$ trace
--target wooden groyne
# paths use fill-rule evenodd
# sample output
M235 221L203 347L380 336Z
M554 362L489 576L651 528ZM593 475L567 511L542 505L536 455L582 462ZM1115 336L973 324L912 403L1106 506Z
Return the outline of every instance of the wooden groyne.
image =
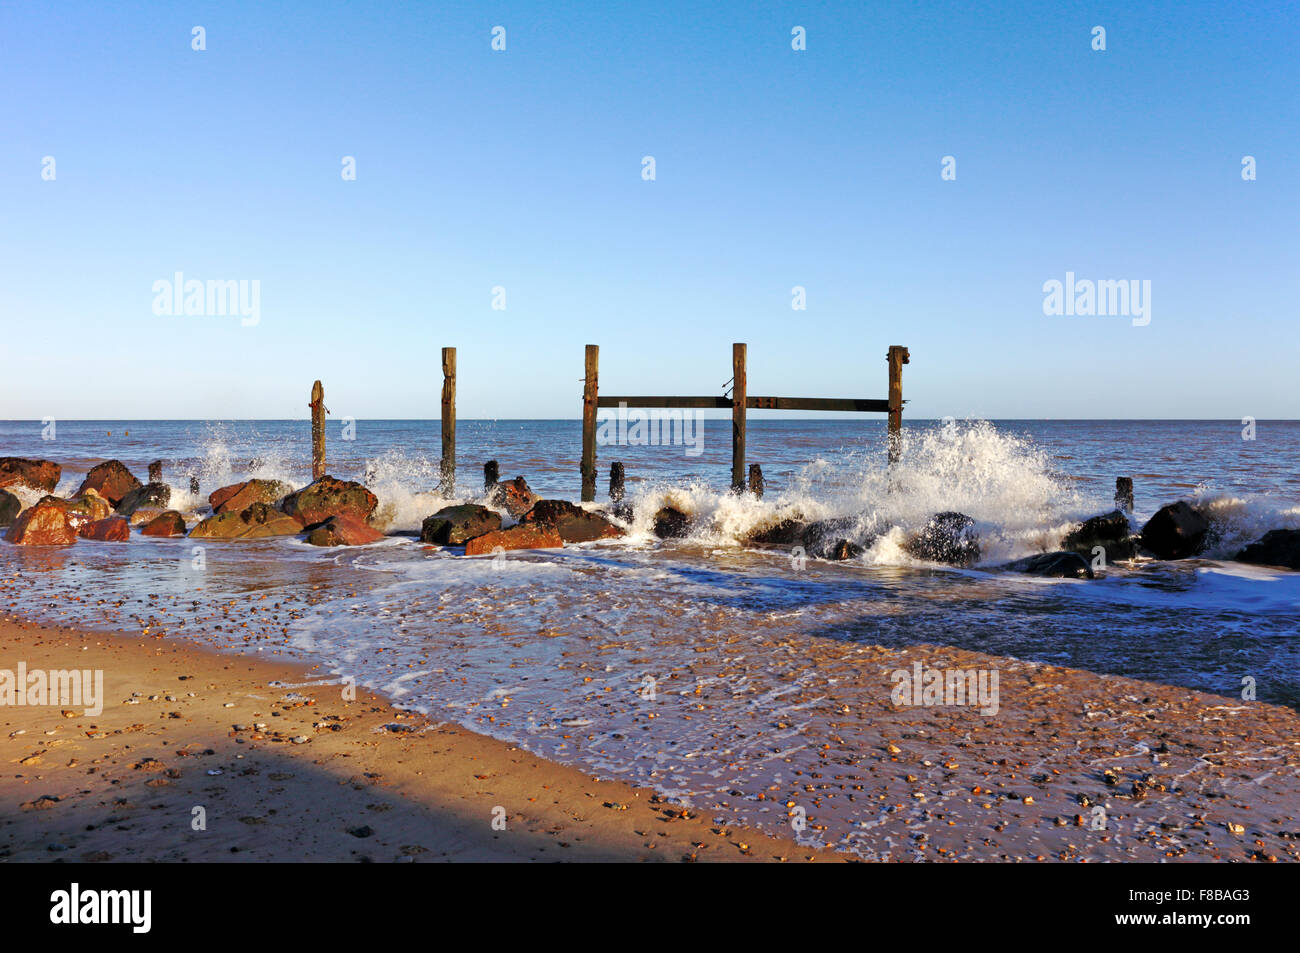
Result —
M896 345L887 349L888 395L885 399L856 398L755 396L748 393L747 344L735 342L732 349L732 377L723 394L715 396L648 396L600 395L598 383L599 345L585 346L582 406L581 501L588 502L595 500L597 477L597 413L600 408L645 409L731 409L732 418L732 451L731 484L734 493L750 492L761 498L766 484L759 463L746 465L747 416L750 410L887 413L887 451L890 464L898 461L901 455L902 391L902 366L910 362L908 348ZM449 497L454 490L456 466L456 347L443 347L442 362L440 491ZM313 481L325 475L325 409L322 383L315 381L311 392ZM622 462L613 462L610 473L610 496L616 503L623 498L625 474ZM499 468L495 460L485 463L485 487L498 480Z

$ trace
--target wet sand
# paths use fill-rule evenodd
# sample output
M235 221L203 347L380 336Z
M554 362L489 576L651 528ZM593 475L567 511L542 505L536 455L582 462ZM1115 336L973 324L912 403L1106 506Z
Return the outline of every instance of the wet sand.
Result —
M102 716L63 715L58 708L0 708L7 768L0 782L0 859L241 860L817 860L861 858L894 861L1280 861L1300 859L1300 716L1290 708L940 646L852 646L851 656L808 657L824 678L797 691L794 704L821 700L800 736L817 742L748 767L761 787L695 803L687 813L645 788L603 781L454 725L433 722L361 691L348 703L338 684L311 684L313 671L291 663L200 649L172 635L115 636L44 628L13 618L0 624L4 667L104 669L107 695ZM1001 701L994 717L960 706L896 706L890 696L890 673L919 663L928 668L998 671ZM790 807L807 813L807 828L798 840L763 835L750 825L784 817ZM856 818L848 837L831 837L828 818ZM207 810L207 831L190 829L194 806ZM492 829L493 810L500 807L508 830ZM739 815L742 823L722 828L714 818ZM803 846L824 843L853 854Z
M648 790L590 778L578 770L548 762L499 741L402 711L360 689L349 702L340 684L311 684L314 673L305 667L201 649L177 639L140 638L47 628L10 616L0 622L0 669L103 669L105 696L102 714L86 715L80 706L0 707L4 769L0 777L0 861L323 861L368 862L485 861L835 861L841 857L749 830L718 826L708 817L664 801ZM493 829L494 816L504 816L505 830ZM207 829L195 830L199 807Z

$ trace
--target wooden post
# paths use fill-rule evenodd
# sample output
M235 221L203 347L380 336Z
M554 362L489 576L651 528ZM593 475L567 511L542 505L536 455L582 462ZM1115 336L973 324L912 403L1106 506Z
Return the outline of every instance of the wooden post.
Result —
M163 463L160 459L148 464L148 483L158 483L162 482L162 467Z
M440 489L444 495L454 494L455 484L456 430L456 347L443 347L442 352L442 370L444 378L441 399L441 444Z
M585 350L584 385L582 433L583 440L582 457L580 466L582 483L581 499L584 503L594 501L596 482L596 421L598 390L598 364L599 346L588 344Z
M733 388L732 399L733 421L732 474L732 488L734 492L743 492L745 484L746 422L747 388L746 353L748 347L743 343L733 343Z
M325 407L323 401L323 388L320 380L316 380L313 385L310 400L312 435L312 474L313 482L320 479L326 475L325 434Z
M891 346L888 351L889 384L888 397L888 459L891 464L897 462L901 453L901 418L903 406L902 389L902 365L909 363L909 352L905 346Z
M191 476L189 479L189 487L191 495L198 495L200 491L200 486L199 479L195 476Z
M494 460L490 460L484 464L484 485L485 489L489 489L499 482L499 468L498 461Z
M624 464L620 462L613 462L610 469L609 484L609 497L612 502L619 503L624 499L625 491L625 477Z
M765 483L760 465L756 463L750 464L748 480L749 491L756 497L761 499L763 495L765 487Z
M1115 501L1119 509L1128 512L1133 511L1134 499L1133 479L1129 477L1116 477Z

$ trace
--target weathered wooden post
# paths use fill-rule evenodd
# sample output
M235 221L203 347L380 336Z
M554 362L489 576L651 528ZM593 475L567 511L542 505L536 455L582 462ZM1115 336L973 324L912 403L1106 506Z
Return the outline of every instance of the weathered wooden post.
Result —
M1132 512L1134 505L1134 496L1133 479L1129 477L1116 477L1115 501L1118 508L1126 512Z
M194 476L190 476L189 481L189 490L192 495L198 495L200 491L200 483L198 477Z
M158 483L162 482L162 469L163 463L160 459L152 462L148 466L148 483Z
M609 484L609 497L612 502L619 503L624 499L625 491L625 471L623 462L613 462L610 469Z
M889 384L888 397L888 459L891 464L897 462L901 453L901 418L903 405L902 392L902 365L909 363L909 350L903 346L891 346L888 351Z
M320 479L326 475L325 432L325 406L323 402L323 388L320 380L316 380L313 385L310 400L312 436L312 474L313 482Z
M765 487L765 483L760 465L756 463L749 466L748 483L749 491L756 497L761 499L763 495Z
M455 489L456 425L456 347L443 347L442 352L442 370L444 378L441 397L441 444L440 491L446 496L452 495Z
M498 461L494 460L489 460L484 465L484 485L485 489L489 489L499 482L499 468Z
M746 343L733 343L733 391L732 395L733 425L732 470L732 488L734 492L743 492L745 487L746 419L747 395Z
M598 391L598 362L599 346L588 344L585 350L584 384L582 434L583 440L582 457L580 466L582 483L581 500L585 502L595 501L596 474L596 422Z

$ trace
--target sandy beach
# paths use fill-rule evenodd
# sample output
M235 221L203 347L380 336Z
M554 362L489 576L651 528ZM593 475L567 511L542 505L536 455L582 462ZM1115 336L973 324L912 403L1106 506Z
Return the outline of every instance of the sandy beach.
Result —
M0 861L337 861L349 862L506 861L835 861L838 855L741 829L716 826L707 815L682 810L644 789L598 780L492 739L399 710L362 690L348 703L339 684L304 685L314 674L304 667L207 651L173 639L137 638L45 628L9 616L0 623L6 668L25 660L28 670L102 669L106 701L101 715L58 707L0 707L6 769L0 782ZM202 808L207 829L196 830L196 808ZM493 829L493 819L502 815L506 829Z
M24 661L28 670L97 669L104 671L104 707L99 716L57 706L0 708L7 768L0 783L0 857L9 861L243 861L276 860L402 862L442 860L639 861L796 861L850 859L848 855L717 823L707 804L687 810L647 789L601 780L451 724L438 724L359 690L353 702L307 667L204 649L174 637L109 635L42 627L13 616L0 623L7 668ZM838 797L858 801L868 818L854 844L859 855L878 859L1044 861L1135 860L1272 861L1297 859L1300 840L1300 716L1290 709L944 648L922 646L903 650L874 647L861 660L865 671L998 665L1002 710L991 720L968 708L897 706L879 693L829 729L823 767L800 784L809 818L805 843L817 837L820 805ZM195 830L196 808L202 808L207 829Z

